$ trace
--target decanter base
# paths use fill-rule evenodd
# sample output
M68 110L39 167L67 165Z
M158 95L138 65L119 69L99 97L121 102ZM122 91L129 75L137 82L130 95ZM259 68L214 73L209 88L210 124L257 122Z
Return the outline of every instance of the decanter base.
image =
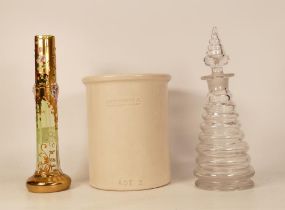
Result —
M35 174L27 180L26 184L28 191L35 193L48 193L61 191L65 190L69 188L71 183L71 180L69 176L65 174L53 175L49 175L44 177L39 175L37 175Z
M240 179L227 181L223 180L217 180L201 179L197 179L195 183L196 187L197 187L204 190L209 190L226 191L239 190L243 190L251 188L254 186L254 182L250 179Z

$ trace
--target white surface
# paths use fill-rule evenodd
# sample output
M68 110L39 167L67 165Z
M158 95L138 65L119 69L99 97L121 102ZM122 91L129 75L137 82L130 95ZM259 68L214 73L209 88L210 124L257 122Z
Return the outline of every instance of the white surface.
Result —
M253 210L285 210L284 193L285 183L284 179L285 173L274 173L264 172L265 175L275 178L267 178L257 175L256 180L258 184L254 189L244 191L224 192L217 192L205 191L194 188L192 180L186 181L176 182L164 187L151 190L128 192L115 192L98 190L90 187L86 182L76 182L70 190L58 193L44 194L35 194L27 192L24 186L24 178L14 182L1 183L1 198L0 209L34 210L49 209L92 210L96 209L105 210L186 210L194 209L209 210L238 210L242 209Z
M285 111L285 60L285 0L242 0L238 1L232 0L199 1L195 0L101 0L79 1L56 0L44 1L27 1L0 0L0 93L1 97L0 108L1 151L0 156L0 206L8 206L12 209L49 209L61 206L77 209L86 209L96 205L97 209L168 210L188 210L196 204L197 209L285 209L285 166L285 131L284 127ZM97 191L87 186L87 135L85 97L85 88L81 81L82 77L101 73L168 73L172 75L170 83L170 140L172 160L173 184L167 187L151 191L119 193ZM257 175L255 176L256 188L248 191L228 193L206 192L197 190L193 186L192 170L194 166L195 148L201 120L201 111L207 91L205 81L200 81L200 77L209 73L209 69L202 62L213 25L217 25L224 46L231 59L224 71L237 74L229 82L247 141L251 147L250 153ZM33 95L31 90L34 82L34 49L33 36L40 33L56 34L58 81L60 87L59 106L59 135L62 169L73 178L73 188L69 191L57 194L35 195L26 192L24 186L26 178L32 174L35 168L35 115Z

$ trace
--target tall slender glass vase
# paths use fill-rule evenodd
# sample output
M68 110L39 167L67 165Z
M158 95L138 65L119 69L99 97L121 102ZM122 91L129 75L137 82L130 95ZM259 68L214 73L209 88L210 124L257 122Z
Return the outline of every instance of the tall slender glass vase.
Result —
M35 37L35 84L34 89L36 108L36 123L37 145L37 157L36 170L33 176L28 179L26 184L29 191L34 192L52 192L61 191L70 187L71 179L61 171L60 164L58 146L58 117L57 108L58 86L56 82L56 70L55 37L50 35L40 35Z
M210 66L212 71L211 75L203 76L202 80L207 80L209 92L207 98L207 102L204 107L203 122L201 125L201 132L199 138L200 142L197 147L198 156L196 160L197 164L194 174L197 178L195 185L199 188L207 190L240 190L253 187L254 184L251 178L254 174L254 170L250 164L250 158L247 153L248 149L248 145L243 139L244 135L240 128L240 124L238 120L238 114L235 109L236 106L232 100L232 96L229 90L229 78L234 76L234 74L227 74L223 72L223 66L228 63L229 58L224 51L217 33L217 30L214 26L210 40L207 54L204 60L206 65Z

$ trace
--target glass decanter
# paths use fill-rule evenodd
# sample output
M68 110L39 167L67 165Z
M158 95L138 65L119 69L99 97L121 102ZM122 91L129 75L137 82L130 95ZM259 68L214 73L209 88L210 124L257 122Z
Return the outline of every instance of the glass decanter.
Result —
M206 104L204 107L204 112L202 116L203 120L199 137L200 142L197 147L198 156L196 160L197 164L193 174L197 177L195 184L198 188L209 190L240 190L253 187L254 183L251 178L254 174L254 170L250 164L250 158L247 152L249 148L246 142L242 140L244 136L240 128L240 124L238 120L238 114L235 110L235 105L228 87L228 80L235 74L225 74L222 67L228 63L229 58L224 51L217 33L216 27L214 26L209 44L207 54L204 60L205 64L211 67L212 71L211 75L203 76L201 80L207 80L209 91Z

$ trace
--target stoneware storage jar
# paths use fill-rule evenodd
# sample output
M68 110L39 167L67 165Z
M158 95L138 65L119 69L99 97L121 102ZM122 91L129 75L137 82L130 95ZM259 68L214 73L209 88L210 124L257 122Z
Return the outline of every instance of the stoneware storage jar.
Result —
M89 170L90 184L97 188L107 190L138 190L155 188L170 183L170 168L168 138L168 95L167 84L170 79L170 75L160 74L135 74L119 75L106 75L87 77L83 79L83 83L87 86L87 107L89 138Z

